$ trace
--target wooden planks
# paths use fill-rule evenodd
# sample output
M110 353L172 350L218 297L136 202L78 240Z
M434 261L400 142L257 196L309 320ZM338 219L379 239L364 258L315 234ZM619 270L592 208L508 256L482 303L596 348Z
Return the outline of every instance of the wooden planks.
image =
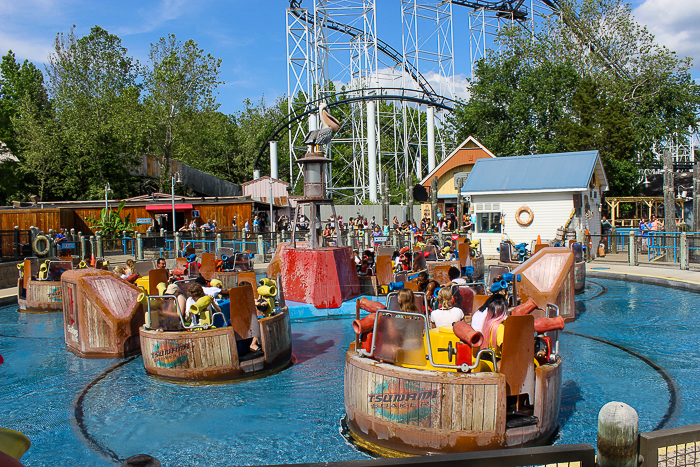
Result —
M388 365L381 365L383 371L377 371L378 365L357 365L351 360L346 362L345 389L346 403L358 411L376 419L417 428L427 428L439 431L466 431L495 432L505 430L505 404L499 404L499 397L505 398L505 380L500 374L476 375L463 375L447 377L447 373L424 372L402 369ZM502 417L504 423L498 423Z

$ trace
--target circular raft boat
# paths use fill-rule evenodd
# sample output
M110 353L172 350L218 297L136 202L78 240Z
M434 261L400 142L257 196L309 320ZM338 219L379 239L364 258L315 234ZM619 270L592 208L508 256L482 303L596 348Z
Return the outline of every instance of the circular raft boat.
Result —
M557 428L562 386L562 361L556 350L557 330L543 331L542 321L531 315L511 316L504 321L504 342L500 359L489 349L478 349L483 337L462 322L431 330L423 307L418 314L379 309L353 324L358 337L345 356L345 424L353 440L360 446L377 454L389 457L454 453L535 445L545 442ZM563 318L556 317L557 329L563 328Z
M40 313L47 312L62 312L62 296L61 277L64 272L72 269L72 260L48 260L41 264L35 259L25 259L23 263L18 264L19 273L18 286L18 306L20 311Z
M221 312L211 313L207 304L198 311L199 319L197 323L186 322L175 297L171 295L151 296L141 301L146 303L146 324L140 330L141 350L146 373L176 380L210 380L235 379L278 370L291 364L291 329L289 313L286 307L279 308L269 316L258 318L251 285L230 288L229 299L217 299ZM251 344L256 337L259 344ZM193 307L200 306L198 301Z

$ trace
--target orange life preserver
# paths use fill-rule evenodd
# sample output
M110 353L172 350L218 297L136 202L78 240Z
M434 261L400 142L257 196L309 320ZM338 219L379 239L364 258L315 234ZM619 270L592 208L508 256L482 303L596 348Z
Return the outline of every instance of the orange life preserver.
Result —
M534 218L533 212L530 208L526 206L522 206L516 211L515 215L515 219L518 225L525 227L529 226L533 222ZM526 211L529 215L525 222L521 220L521 214Z

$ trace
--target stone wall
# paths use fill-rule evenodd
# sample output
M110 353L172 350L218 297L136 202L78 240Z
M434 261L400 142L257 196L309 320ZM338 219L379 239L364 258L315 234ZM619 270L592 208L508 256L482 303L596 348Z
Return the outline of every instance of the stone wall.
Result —
M3 289L17 286L18 272L16 265L19 261L15 262L6 262L0 263L0 289Z

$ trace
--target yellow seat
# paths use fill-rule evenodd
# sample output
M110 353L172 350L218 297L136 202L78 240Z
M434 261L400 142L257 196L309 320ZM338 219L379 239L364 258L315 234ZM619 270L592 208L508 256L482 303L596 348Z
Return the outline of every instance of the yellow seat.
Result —
M20 432L15 430L0 427L0 451L1 451L17 460L20 460L24 453L28 450L31 445L31 442L27 436Z

